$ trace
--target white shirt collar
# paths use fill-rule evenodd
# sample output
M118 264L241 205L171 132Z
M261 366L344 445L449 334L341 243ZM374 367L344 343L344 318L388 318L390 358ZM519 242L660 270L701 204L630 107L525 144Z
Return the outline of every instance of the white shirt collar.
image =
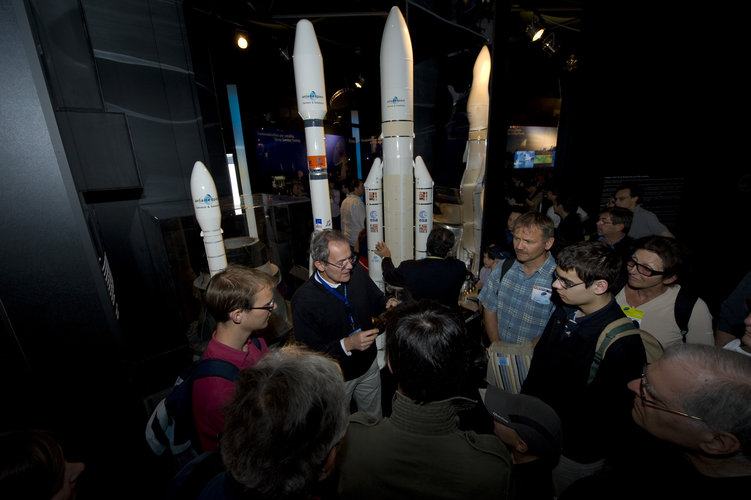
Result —
M336 288L342 284L340 283L333 283L323 278L318 270L316 270L316 274L315 275L316 279L320 284L320 282L324 282L333 288Z

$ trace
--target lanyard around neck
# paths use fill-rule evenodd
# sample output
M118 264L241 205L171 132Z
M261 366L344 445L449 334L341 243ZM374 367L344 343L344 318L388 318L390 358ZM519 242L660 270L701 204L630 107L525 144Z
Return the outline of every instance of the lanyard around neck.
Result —
M332 287L318 274L318 280L324 287L328 291L332 294L339 300L344 303L349 322L353 330L355 329L355 322L352 313L351 309L351 305L347 297L347 289L346 284L342 283L344 294L340 294L337 290Z

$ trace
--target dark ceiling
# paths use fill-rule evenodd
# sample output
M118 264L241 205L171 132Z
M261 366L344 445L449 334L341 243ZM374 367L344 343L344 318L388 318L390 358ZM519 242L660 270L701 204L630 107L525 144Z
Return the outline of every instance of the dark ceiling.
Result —
M218 88L225 82L249 87L246 93L258 98L258 112L267 118L279 114L278 119L294 119L294 76L291 60L296 22L304 18L313 22L324 62L327 95L334 98L329 107L331 114L354 103L358 109L367 110L373 105L372 114L379 115L379 58L382 33L389 10L394 5L399 7L409 27L415 64L416 92L420 92L418 79L434 79L441 88L423 98L427 100L449 100L467 93L471 84L471 71L475 58L484 44L505 53L516 89L511 91L537 97L560 97L557 79L568 58L577 52L582 28L583 2L532 2L528 4L488 1L427 1L391 2L372 0L339 0L313 3L298 1L242 1L184 0L186 21L194 50L200 50L200 43L210 47L213 77ZM555 34L557 53L552 56L543 52L539 45L532 45L524 30L534 14ZM238 28L248 33L251 41L250 49L242 53L232 47L232 38ZM354 81L363 78L366 87L355 91Z

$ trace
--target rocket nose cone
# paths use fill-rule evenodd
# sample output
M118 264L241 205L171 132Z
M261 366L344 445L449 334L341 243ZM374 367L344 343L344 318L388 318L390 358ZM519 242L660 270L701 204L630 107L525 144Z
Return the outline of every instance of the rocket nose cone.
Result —
M216 188L211 174L205 165L201 161L196 161L191 176L190 184L191 188L191 193L194 199L201 197L209 191L213 196L216 196Z
M205 166L201 161L196 161L192 170L191 177L191 185L194 181L194 180L208 173L208 169Z
M293 53L293 58L295 55L310 54L320 55L320 51L317 40L314 28L311 22L306 19L302 19L296 24L295 39Z
M393 6L390 11L386 21L386 25L384 31L384 39L388 33L401 32L408 36L408 29L406 23L402 14L398 7Z
M487 46L483 46L479 54L478 55L473 68L473 84L488 84L491 65L490 54Z

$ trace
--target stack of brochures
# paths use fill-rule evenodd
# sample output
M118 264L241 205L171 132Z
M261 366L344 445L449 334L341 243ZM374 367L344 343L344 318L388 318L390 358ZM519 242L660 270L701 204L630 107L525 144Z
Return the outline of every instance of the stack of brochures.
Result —
M487 382L506 391L513 393L519 393L522 385L527 375L532 357L533 347L529 344L518 345L499 342L494 342L488 350L488 365Z

